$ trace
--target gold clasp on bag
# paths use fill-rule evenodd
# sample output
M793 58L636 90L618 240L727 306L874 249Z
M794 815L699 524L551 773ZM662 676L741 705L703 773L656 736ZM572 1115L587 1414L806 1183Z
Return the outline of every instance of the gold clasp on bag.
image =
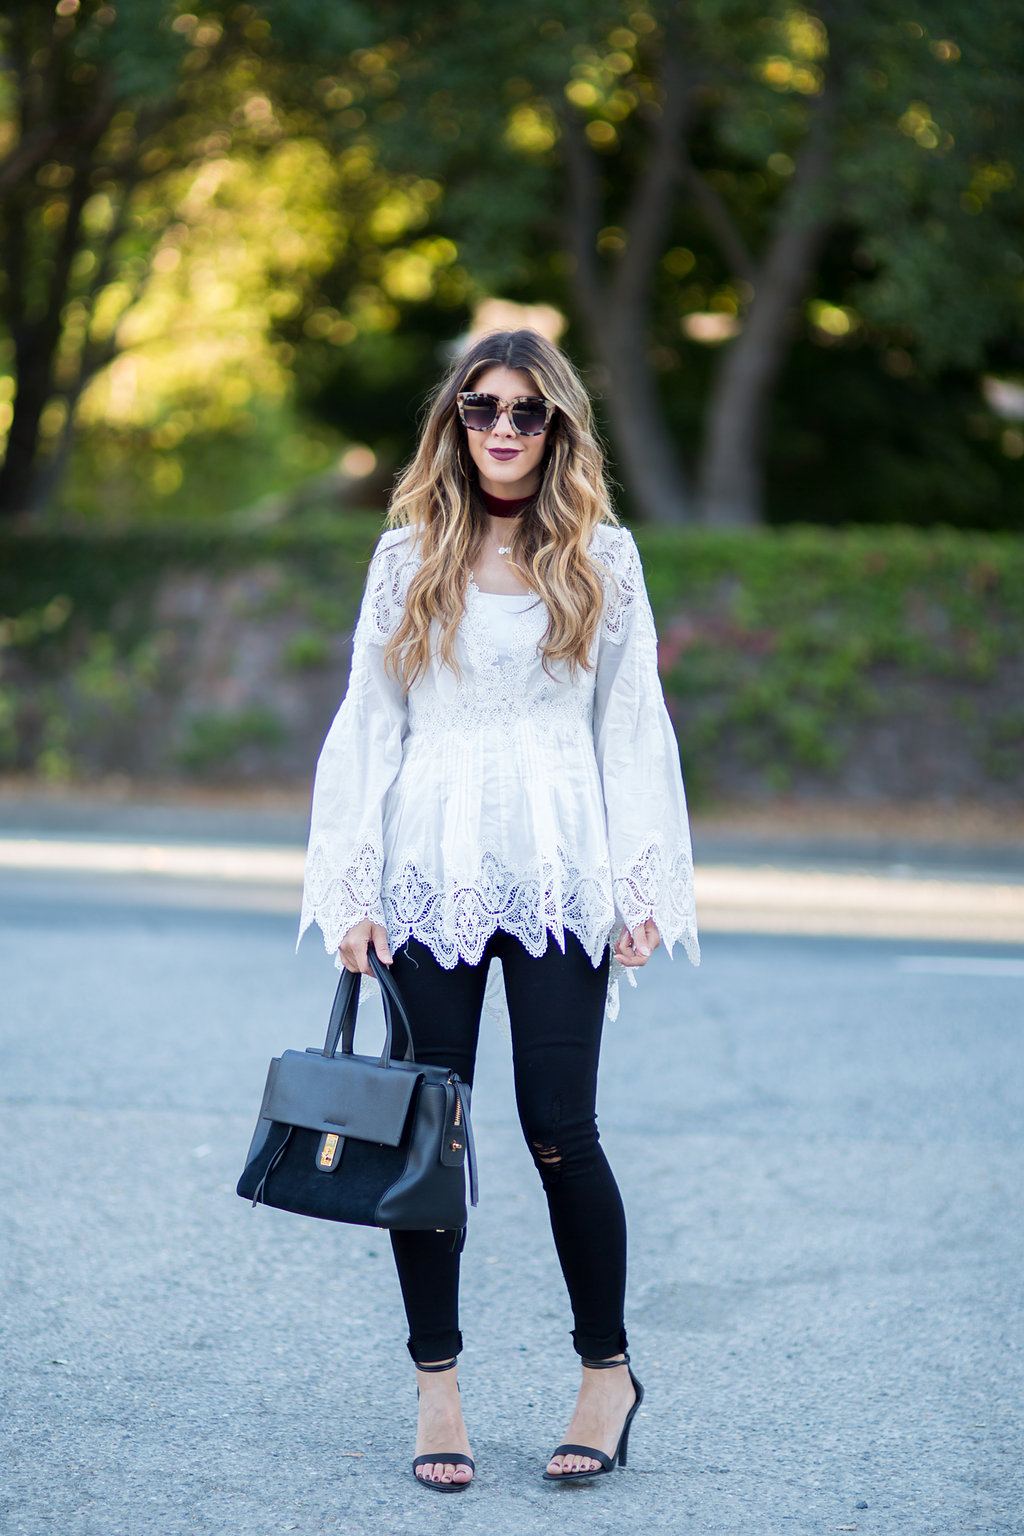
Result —
M317 1166L327 1171L333 1168L336 1158L339 1142L341 1138L337 1133L328 1133L323 1136L317 1159Z

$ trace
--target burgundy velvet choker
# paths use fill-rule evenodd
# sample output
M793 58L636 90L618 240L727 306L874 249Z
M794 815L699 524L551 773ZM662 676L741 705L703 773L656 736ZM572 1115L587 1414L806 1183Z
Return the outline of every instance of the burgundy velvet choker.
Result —
M521 514L534 500L533 495L521 498L509 499L496 496L486 491L478 485L477 490L487 512L492 516L500 518L512 518Z

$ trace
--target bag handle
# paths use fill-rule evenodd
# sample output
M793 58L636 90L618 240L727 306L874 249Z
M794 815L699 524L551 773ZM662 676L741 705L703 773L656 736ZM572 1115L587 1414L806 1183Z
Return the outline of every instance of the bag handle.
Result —
M345 969L340 979L333 1004L323 1051L325 1057L334 1057L340 1039L343 1054L352 1054L362 974ZM415 1062L411 1031L407 1014L396 985L389 971L378 958L371 945L368 949L368 958L371 969L380 986L385 1018L385 1040L379 1064L385 1068L391 1065L395 1014L405 1030L406 1045L404 1060L411 1063Z

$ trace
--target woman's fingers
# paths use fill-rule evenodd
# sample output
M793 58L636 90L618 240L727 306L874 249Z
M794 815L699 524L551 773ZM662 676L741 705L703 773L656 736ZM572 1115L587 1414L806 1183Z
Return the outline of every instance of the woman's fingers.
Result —
M386 932L382 926L371 923L370 919L366 919L347 931L339 946L339 951L345 969L363 974L372 974L367 954L369 944L372 940L378 957L385 963L390 964L392 959L388 948Z
M383 926L375 924L371 928L371 937L377 958L385 965L391 965L394 961L389 947L386 930Z
M655 949L661 945L661 938L659 930L656 923L653 919L649 919L644 923L643 927L649 952L652 953Z
M348 942L343 942L339 947L339 952L345 969L352 972L361 972L368 969L365 960L365 949L360 957L358 949Z
M630 931L627 927L623 928L614 949L615 957L626 967L640 967L646 963L654 949L660 945L661 939L656 923L652 920L648 920Z
M370 919L366 919L347 931L339 946L339 953L346 969L368 975L372 973L368 957L368 948L372 941L376 957L385 965L393 964L393 957L389 947L386 930L382 925L372 923Z
M634 949L632 936L628 928L624 926L615 945L614 952L615 958L622 964L628 967L634 967L646 963L646 956L640 957Z
M642 924L631 931L630 938L634 954L641 957L641 961L645 961L650 957L651 949L647 939L646 924Z

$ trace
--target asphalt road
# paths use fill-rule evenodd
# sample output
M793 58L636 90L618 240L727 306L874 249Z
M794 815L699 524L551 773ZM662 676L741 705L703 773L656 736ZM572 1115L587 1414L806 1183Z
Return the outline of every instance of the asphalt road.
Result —
M313 939L295 958L293 918L232 893L125 879L11 871L0 876L0 1317L0 1529L4 1536L261 1536L291 1532L571 1536L631 1531L904 1536L1024 1532L1021 1450L1024 1241L1024 948L1003 945L710 934L701 970L657 956L606 1035L600 1108L603 1140L624 1191L631 1230L630 1336L635 1368L649 1391L631 1438L629 1468L585 1486L552 1488L538 1477L567 1420L577 1380L565 1302L537 1179L514 1119L505 1030L486 1027L474 1105L483 1186L465 1257L463 1391L479 1476L471 1491L442 1501L410 1478L415 1393L386 1237L250 1207L233 1194L271 1054L318 1041L334 987L331 965Z

